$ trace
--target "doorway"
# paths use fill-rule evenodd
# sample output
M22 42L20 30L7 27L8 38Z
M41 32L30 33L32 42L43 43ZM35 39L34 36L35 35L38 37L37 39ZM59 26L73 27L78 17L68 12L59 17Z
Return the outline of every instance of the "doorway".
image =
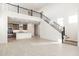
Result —
M36 37L40 37L39 32L39 24L34 24L34 36Z

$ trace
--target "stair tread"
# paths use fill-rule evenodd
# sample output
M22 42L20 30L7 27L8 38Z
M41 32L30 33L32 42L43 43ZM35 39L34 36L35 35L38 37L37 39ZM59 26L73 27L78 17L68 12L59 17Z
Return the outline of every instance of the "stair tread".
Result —
M65 45L66 44L68 44L72 45L77 46L77 43L79 43L75 40L68 39L64 40Z
M75 40L64 40L67 41L77 43L77 41Z

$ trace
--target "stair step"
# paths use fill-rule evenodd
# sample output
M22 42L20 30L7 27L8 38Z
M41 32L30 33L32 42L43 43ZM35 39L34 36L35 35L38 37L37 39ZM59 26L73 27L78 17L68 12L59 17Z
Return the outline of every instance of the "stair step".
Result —
M69 40L65 40L64 42L65 44L69 44L72 45L77 46L77 41Z

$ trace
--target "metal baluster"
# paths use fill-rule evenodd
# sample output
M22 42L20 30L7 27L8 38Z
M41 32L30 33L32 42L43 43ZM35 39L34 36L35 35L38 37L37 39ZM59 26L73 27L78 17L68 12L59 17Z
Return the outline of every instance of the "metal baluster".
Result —
M19 13L19 4L17 7L17 13Z

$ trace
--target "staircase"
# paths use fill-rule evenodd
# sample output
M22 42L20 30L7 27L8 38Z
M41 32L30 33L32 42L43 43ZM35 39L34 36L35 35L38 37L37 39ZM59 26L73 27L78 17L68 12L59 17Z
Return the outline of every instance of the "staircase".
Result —
M69 44L72 45L77 46L77 41L69 40L65 40L64 42L65 44Z
M40 15L42 15L42 19L50 25L60 33L61 33L62 42L63 44L64 39L69 38L66 34L65 36L65 27L60 26L57 22L51 20L46 16L42 14Z
M41 13L36 11L25 8L18 5L14 5L9 3L5 3L12 6L17 7L17 13L20 13L20 9L26 10L28 13L28 15L32 16L39 17L42 19L55 29L60 33L61 33L62 43L63 43L65 38L69 38L68 37L65 33L65 27L60 26L57 22L50 20L48 17Z

